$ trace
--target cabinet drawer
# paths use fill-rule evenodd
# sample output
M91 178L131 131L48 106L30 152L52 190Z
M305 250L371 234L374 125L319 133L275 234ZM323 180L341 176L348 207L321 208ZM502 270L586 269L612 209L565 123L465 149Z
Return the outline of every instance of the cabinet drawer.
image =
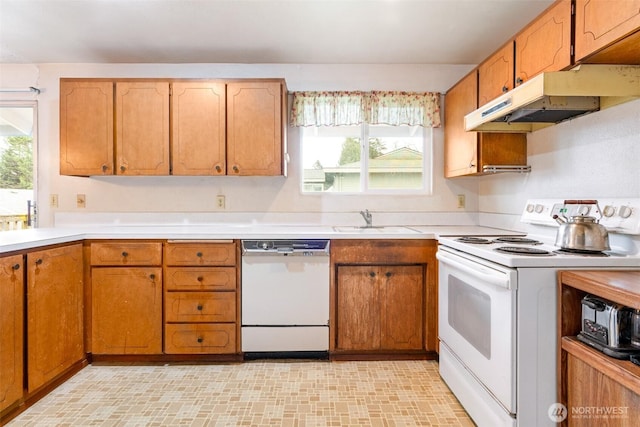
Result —
M165 327L165 354L193 354L202 353L211 354L232 353L236 352L236 324L167 324Z
M165 282L166 290L216 291L223 290L235 291L236 287L236 267L167 267L166 271Z
M234 242L228 243L185 243L167 244L165 253L167 265L180 266L200 266L209 265L232 266L236 266L236 247Z
M133 265L138 266L157 265L161 265L162 261L162 242L114 242L112 243L91 243L91 265L98 266L110 266Z
M165 300L165 322L236 322L236 292L167 292Z

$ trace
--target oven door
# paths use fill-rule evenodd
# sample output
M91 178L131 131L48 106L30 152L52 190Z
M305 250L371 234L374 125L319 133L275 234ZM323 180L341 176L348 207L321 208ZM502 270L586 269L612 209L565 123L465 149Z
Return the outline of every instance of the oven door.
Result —
M459 361L481 385L509 414L516 414L516 298L517 276L516 270L500 266L467 254L440 246L437 255L439 262L439 338Z

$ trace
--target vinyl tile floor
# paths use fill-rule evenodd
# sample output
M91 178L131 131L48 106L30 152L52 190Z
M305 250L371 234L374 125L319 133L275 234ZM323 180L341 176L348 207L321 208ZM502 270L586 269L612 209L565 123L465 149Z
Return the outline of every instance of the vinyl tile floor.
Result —
M437 361L358 361L340 362L291 360L283 361L259 360L237 364L144 366L90 365L10 422L9 426L301 426L474 426L472 421L439 376Z

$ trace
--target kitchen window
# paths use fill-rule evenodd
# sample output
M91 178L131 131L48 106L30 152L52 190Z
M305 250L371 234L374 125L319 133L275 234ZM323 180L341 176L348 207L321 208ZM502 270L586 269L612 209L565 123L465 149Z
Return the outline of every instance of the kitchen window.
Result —
M303 193L374 194L431 194L432 128L440 125L439 108L439 94L429 93L383 92L295 92L292 106L292 126L302 126L300 134L302 163L301 184Z

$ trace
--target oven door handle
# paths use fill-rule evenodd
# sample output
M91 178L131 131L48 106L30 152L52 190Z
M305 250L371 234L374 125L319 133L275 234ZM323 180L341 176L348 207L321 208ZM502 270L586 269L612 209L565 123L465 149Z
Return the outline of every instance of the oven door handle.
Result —
M512 284L508 275L502 274L498 271L490 270L481 265L476 264L472 265L469 265L459 260L459 258L454 255L450 255L446 252L438 251L436 254L436 258L441 262L449 265L474 277L478 277L484 282L507 289L512 289Z

